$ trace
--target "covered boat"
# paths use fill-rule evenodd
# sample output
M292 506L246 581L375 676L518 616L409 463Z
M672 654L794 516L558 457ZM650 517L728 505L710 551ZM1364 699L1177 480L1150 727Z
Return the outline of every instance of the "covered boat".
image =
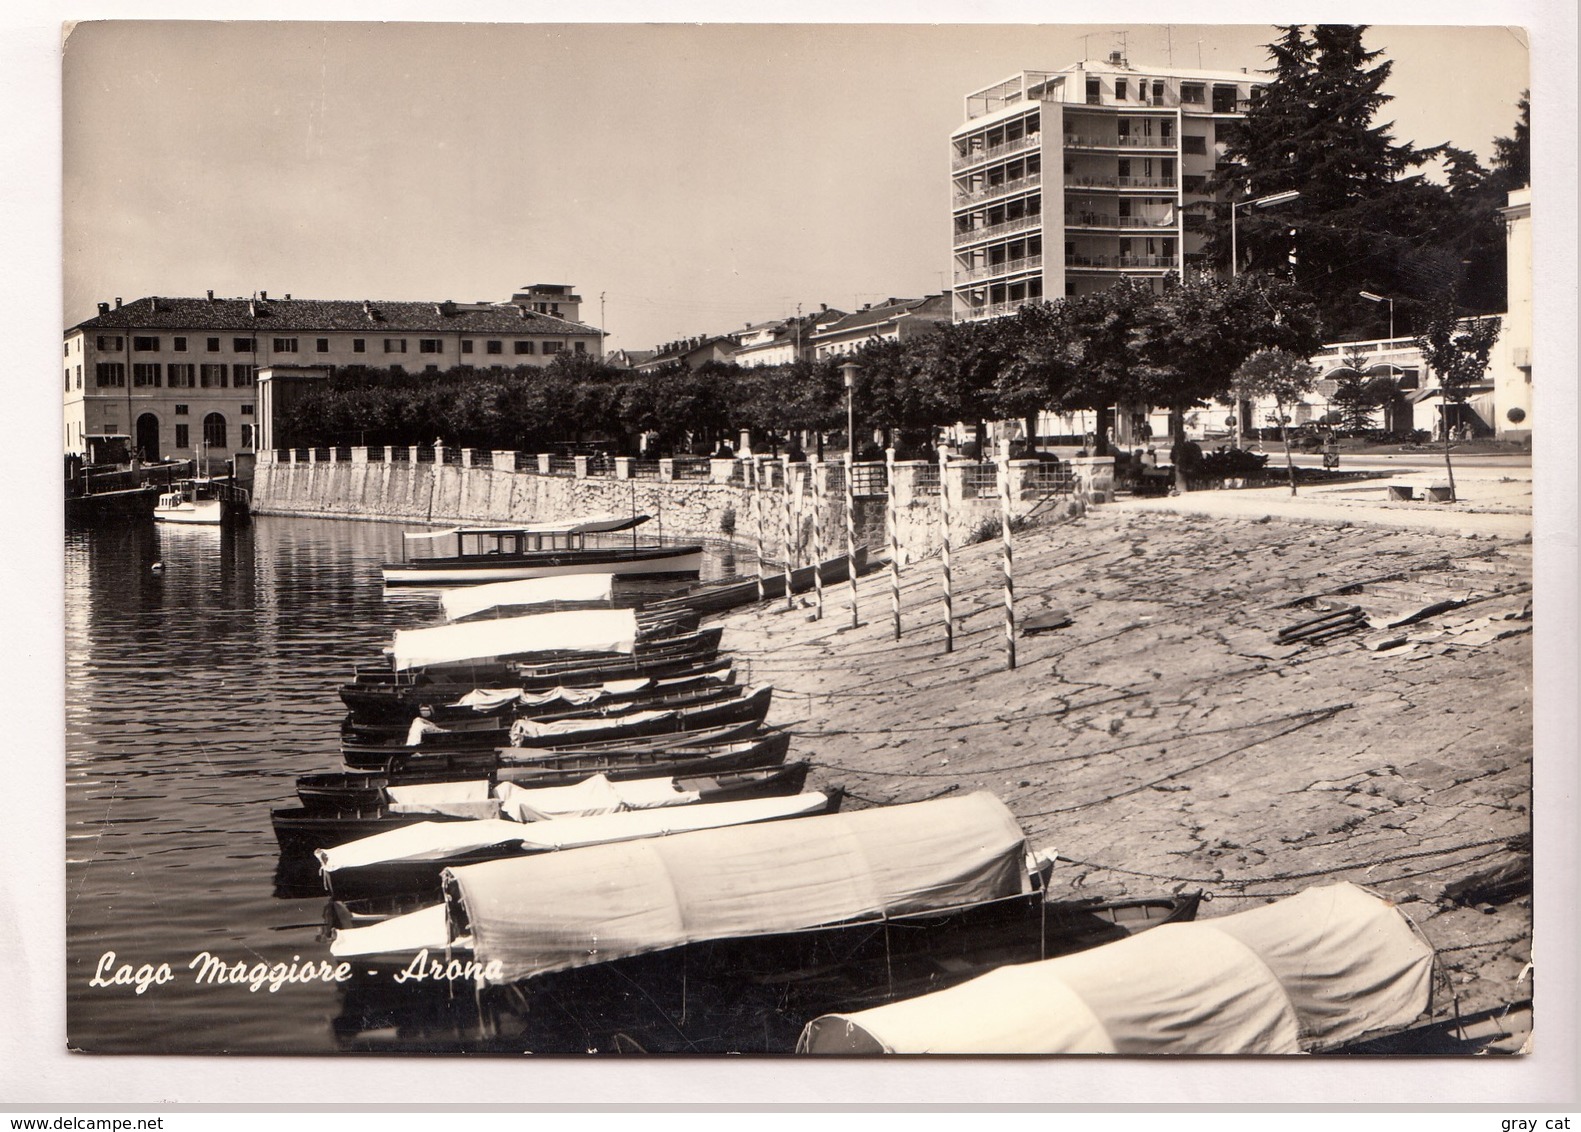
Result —
M442 611L447 620L456 621L501 609L545 605L610 605L613 600L613 574L574 574L473 585L447 591L441 597Z
M1172 925L1075 955L1000 969L937 993L852 1013L823 1015L806 1024L797 1052L847 1054L1284 1054L1332 1049L1380 1030L1407 1025L1429 1008L1434 950L1395 905L1357 886L1342 883L1314 888L1277 903L1206 921Z
M626 518L608 517L542 524L451 528L439 531L407 533L407 540L450 540L453 553L405 559L402 563L385 563L380 570L386 585L404 584L427 585L471 584L574 574L608 574L616 577L695 576L701 572L702 544L600 544L588 541L588 536L630 529L648 520L646 515Z
M356 898L381 894L438 892L442 868L478 861L512 858L652 838L677 836L691 832L803 817L827 812L837 795L807 792L789 795L673 807L650 808L528 822L497 818L460 821L421 822L316 851L324 884L336 898Z
M639 630L635 611L628 609L549 611L517 617L396 631L389 654L395 671L557 652L633 654Z

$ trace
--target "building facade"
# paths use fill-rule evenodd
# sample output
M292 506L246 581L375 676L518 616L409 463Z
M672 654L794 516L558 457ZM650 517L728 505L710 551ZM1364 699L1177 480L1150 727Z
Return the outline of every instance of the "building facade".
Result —
M1530 441L1532 434L1533 395L1532 382L1532 321L1533 265L1531 229L1531 187L1527 186L1508 193L1507 207L1502 210L1506 225L1507 269L1507 308L1500 338L1489 361L1494 383L1494 426L1500 439Z
M817 360L855 353L869 341L905 341L934 332L951 319L951 301L949 295L943 293L916 299L891 298L828 322L810 334L813 356Z
M800 360L811 360L814 354L813 335L846 316L844 312L830 309L825 303L817 313L756 324L747 324L743 330L733 333L739 344L731 360L742 366L785 365Z
M1242 73L1130 66L1118 52L1105 62L1086 61L1058 71L1026 71L966 96L966 121L951 136L953 316L958 322L1013 313L1022 303L1107 289L1120 275L1152 279L1155 286L1200 258L1207 210L1215 203L1205 185L1225 149L1224 130L1241 116L1253 88L1269 80Z
M316 367L329 374L350 367L438 372L461 366L489 369L548 364L561 353L599 355L603 332L576 321L580 300L567 286L539 284L517 293L509 301L472 303L270 299L266 291L253 298L142 298L129 303L99 303L99 314L64 332L64 452L83 453L85 435L126 434L145 458L225 458L257 447L257 374L264 367Z

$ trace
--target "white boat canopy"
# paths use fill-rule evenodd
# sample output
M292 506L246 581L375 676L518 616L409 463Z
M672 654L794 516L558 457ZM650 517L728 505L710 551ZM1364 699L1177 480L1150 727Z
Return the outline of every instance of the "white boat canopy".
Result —
M1410 1023L1429 1006L1433 949L1394 905L1352 884L1317 887L1278 903L1204 921L1166 925L1088 951L1036 963L1004 967L952 988L859 1012L820 1016L806 1026L796 1048L799 1053L860 1054L1287 1054L1331 1048L1377 1030Z
M609 602L612 598L614 575L609 573L555 575L470 586L444 593L441 600L444 616L451 621L492 609L511 606L526 606L556 602Z
M440 861L461 853L507 844L524 853L550 852L767 821L815 813L827 807L829 798L820 792L653 810L643 810L525 823L495 819L464 821L419 822L314 852L325 875L347 869L410 862Z
M508 781L496 784L492 790L504 816L519 821L536 821L691 804L700 798L698 790L682 790L675 779L661 777L613 781L601 773L569 786L527 788Z
M431 531L403 532L404 537L410 540L433 539L457 535L569 534L608 532L625 530L647 521L647 515L626 516L602 515L585 518L529 524L471 527L451 527Z
M1030 891L1024 836L1011 812L991 793L978 794L774 823L719 829L452 868L444 873L452 923L465 920L476 958L499 983L618 959L710 939L739 938L960 906Z
M557 611L493 620L396 631L390 655L396 670L440 664L549 651L604 652L629 654L634 651L637 632L636 613L630 609Z

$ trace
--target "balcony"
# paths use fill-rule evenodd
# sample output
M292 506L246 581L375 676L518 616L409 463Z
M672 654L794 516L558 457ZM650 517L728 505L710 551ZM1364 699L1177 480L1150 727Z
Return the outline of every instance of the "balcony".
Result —
M1006 195L1025 189L1035 189L1041 187L1041 174L1033 174L1023 177L975 189L957 189L953 200L957 207L983 201L994 197Z
M956 153L952 159L952 170L959 170L1000 157L1037 148L1041 141L1041 133L1034 133L977 151L964 154Z
M1015 315L1025 304L1038 302L1038 299L1029 298L1020 300L964 307L958 317L958 321L971 321Z
M1117 189L1139 189L1175 191L1177 186L1173 179L1079 174L1065 176L1064 183L1067 189L1078 188Z
M1178 256L1091 255L1066 255L1065 266L1070 269L1083 270L1123 270L1174 269L1178 267Z
M1041 212L1023 217L980 228L957 231L954 237L954 246L959 247L1039 227L1042 220Z
M995 277L1040 270L1044 259L1040 254L973 268L955 271L954 280L957 285L974 282Z
M1082 212L1065 214L1064 221L1066 229L1081 228L1172 231L1175 226L1173 221L1161 224L1141 217L1112 215L1102 213Z
M1154 138L1149 136L1099 136L1068 133L1063 135L1065 149L1095 150L1116 149L1122 150L1153 149L1171 152L1175 151L1175 139L1171 137Z

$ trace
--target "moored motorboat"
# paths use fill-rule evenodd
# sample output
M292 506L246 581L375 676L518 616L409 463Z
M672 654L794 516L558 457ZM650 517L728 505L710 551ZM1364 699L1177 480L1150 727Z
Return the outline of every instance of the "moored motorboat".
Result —
M247 491L227 481L204 478L179 481L160 494L153 508L155 522L192 525L218 525L229 519L245 517L248 509Z
M386 585L437 585L470 584L588 573L630 577L697 576L701 570L703 549L700 543L666 544L625 544L588 542L588 537L630 529L647 521L647 516L607 517L543 524L450 528L442 531L407 533L407 540L454 539L453 553L413 558L380 566Z

